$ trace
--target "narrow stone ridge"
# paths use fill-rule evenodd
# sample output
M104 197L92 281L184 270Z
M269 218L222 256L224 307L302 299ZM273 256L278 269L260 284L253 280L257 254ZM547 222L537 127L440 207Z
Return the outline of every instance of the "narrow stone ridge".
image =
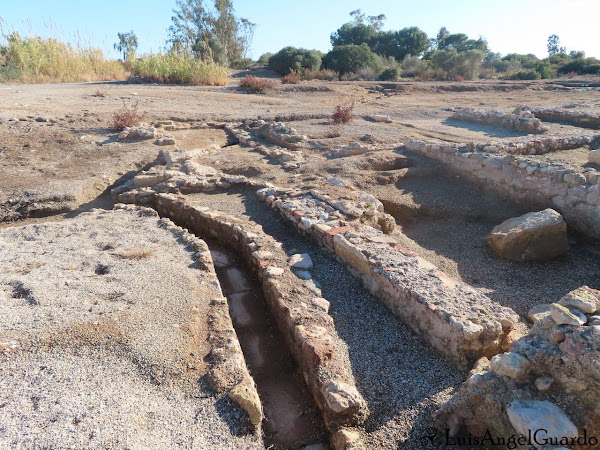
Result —
M330 216L331 202L329 198L315 190L304 192L273 188L266 188L258 191L258 195L301 231L307 233L336 254L373 294L377 295L391 311L424 337L430 344L460 367L466 367L469 363L483 356L496 354L506 350L511 342L521 336L526 326L519 323L519 317L512 309L499 305L470 287L451 278L431 264L396 243L393 237L357 221L339 220L339 211Z

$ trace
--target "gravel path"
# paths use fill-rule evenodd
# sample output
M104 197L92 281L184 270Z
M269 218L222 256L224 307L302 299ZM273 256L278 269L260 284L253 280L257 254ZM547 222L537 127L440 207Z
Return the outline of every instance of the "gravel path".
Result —
M283 243L284 250L289 254L309 252L314 263L313 277L322 287L323 296L331 303L330 313L334 319L339 336L347 343L353 372L359 389L369 404L371 415L366 424L365 442L369 448L392 448L423 449L420 439L433 424L430 416L437 406L447 399L454 388L464 381L465 375L450 366L406 326L397 319L375 298L339 263L317 245L299 235L295 230L288 226L266 205L259 201L254 192L232 192L227 193L190 195L190 200L214 209L237 215L244 215L263 226L264 231Z

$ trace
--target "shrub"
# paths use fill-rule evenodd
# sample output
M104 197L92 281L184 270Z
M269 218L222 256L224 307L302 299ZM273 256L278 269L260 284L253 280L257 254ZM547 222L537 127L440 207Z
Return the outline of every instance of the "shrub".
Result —
M353 112L354 104L350 104L347 106L337 105L331 118L334 124L340 124L350 122L353 120L354 116Z
M367 80L365 81L373 80L377 80L378 78L378 70L372 67L365 67L360 69L356 72L354 80Z
M510 79L515 80L537 80L541 79L541 77L540 73L534 70L530 70L526 71L520 71L510 77Z
M549 61L544 61L539 63L535 66L535 70L540 74L541 78L546 79L550 78L554 78L557 76L557 72L555 68L551 65Z
M0 82L6 82L15 80L19 80L23 75L20 69L15 66L13 63L8 63L0 66Z
M570 72L575 72L578 74L596 74L600 72L600 60L593 58L587 58L585 59L581 58L579 59L572 60L561 65L558 69L558 74L566 74Z
M316 70L320 70L323 54L316 50L308 50L300 48L286 47L281 50L269 58L268 64L269 68L283 75L286 75L292 71L302 71L303 69Z
M385 81L396 81L400 78L401 74L400 66L396 66L386 69L380 73L379 78L380 80Z
M323 67L340 72L341 75L351 72L357 73L360 69L371 68L379 73L383 68L381 58L370 50L366 43L361 45L351 45L334 47L323 59Z
M267 89L273 88L277 83L273 80L266 79L257 77L250 75L246 75L240 82L240 86L249 90L255 93L265 93Z
M206 62L192 58L190 55L180 54L173 52L163 53L145 55L132 62L132 74L155 82L164 83L178 83L182 84L223 86L227 84L228 74L227 69L218 64L210 62Z
M112 128L118 130L122 130L127 127L133 127L138 125L144 119L144 114L138 112L138 104L136 103L130 108L123 102L122 108L118 110L113 113L112 122Z
M430 71L428 64L424 61L415 56L408 56L403 59L402 64L403 69L402 76L407 77L422 77Z
M483 68L480 70L479 77L481 79L490 79L495 77L496 75L496 70L492 67L488 67L490 68Z

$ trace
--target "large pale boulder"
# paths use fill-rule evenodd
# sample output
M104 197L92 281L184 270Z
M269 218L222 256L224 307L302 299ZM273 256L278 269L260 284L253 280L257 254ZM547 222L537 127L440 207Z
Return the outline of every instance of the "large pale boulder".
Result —
M556 439L559 443L562 438L578 438L578 430L560 407L548 401L524 400L514 400L507 409L507 413L511 424L517 432L523 436L528 436L529 432L536 433L537 438L533 444L537 449L541 447L541 443Z
M517 261L548 260L566 253L569 249L567 237L567 225L559 213L551 209L547 209L543 211L530 213L519 217L510 219L495 227L485 241L495 254L502 258Z

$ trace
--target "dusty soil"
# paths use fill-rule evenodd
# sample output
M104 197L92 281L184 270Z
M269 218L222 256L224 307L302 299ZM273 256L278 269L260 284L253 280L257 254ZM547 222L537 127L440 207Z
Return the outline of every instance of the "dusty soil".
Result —
M0 224L3 309L0 332L3 342L19 342L19 348L2 356L2 371L0 421L6 446L133 446L201 448L252 448L266 445L262 436L244 433L243 414L226 399L211 392L202 380L206 317L201 310L196 344L200 357L191 375L177 358L178 345L188 338L164 321L166 309L182 304L181 315L190 306L184 298L199 296L204 306L210 297L210 283L189 283L192 260L182 244L155 225L156 219L128 217L126 212L80 215L94 207L113 208L107 189L132 177L141 168L158 160L161 148L154 140L118 141L111 116L124 105L137 105L149 124L170 119L186 124L209 123L209 128L168 131L177 140L176 148L205 150L195 161L222 172L289 187L300 185L323 188L324 178L336 177L379 198L397 221L396 238L448 273L523 315L536 303L553 301L582 284L600 289L600 244L577 234L570 235L571 252L551 262L521 264L498 260L485 247L482 240L497 223L526 212L517 204L456 177L438 163L398 149L396 144L413 138L457 142L478 142L523 136L504 129L451 121L448 106L496 109L509 113L518 105L553 107L569 105L579 110L598 112L598 90L573 83L488 81L461 83L304 82L293 86L280 85L263 95L250 94L237 88L241 72L225 87L195 87L113 83L2 86L0 100ZM423 448L421 441L433 423L430 415L466 377L453 368L380 304L339 263L283 223L250 192L232 191L213 195L193 195L195 203L250 218L278 240L289 254L309 251L315 262L314 276L330 304L337 331L347 345L358 388L372 412L361 434L369 448ZM258 149L236 144L221 125L260 117L284 121L309 138L303 147L305 161L299 169L288 170ZM113 242L151 245L156 257L133 261L116 258L100 248ZM381 148L379 152L334 159L329 151L353 142L368 142ZM354 103L355 120L334 130L327 117L337 104ZM561 158L586 167L588 147L545 155L537 158ZM86 344L78 347L61 329L89 327ZM101 338L117 331L127 345L109 347ZM551 135L577 131L570 125L549 123ZM373 114L389 115L393 123L374 123L367 118ZM93 330L104 320L116 324L102 335ZM108 400L111 406L100 414L85 412ZM112 266L109 276L94 273L97 264ZM52 423L58 434L49 436L38 428ZM155 368L168 380L155 386ZM179 367L186 376L173 378L171 372ZM110 425L126 434L102 432ZM159 436L152 427L158 423L165 432ZM92 392L85 391L86 383L99 387ZM81 398L67 395L69 389L81 393ZM77 279L77 289L63 283ZM57 344L39 347L41 339ZM157 278L158 269L172 276ZM64 398L64 404L45 401ZM139 370L140 360L149 363Z

